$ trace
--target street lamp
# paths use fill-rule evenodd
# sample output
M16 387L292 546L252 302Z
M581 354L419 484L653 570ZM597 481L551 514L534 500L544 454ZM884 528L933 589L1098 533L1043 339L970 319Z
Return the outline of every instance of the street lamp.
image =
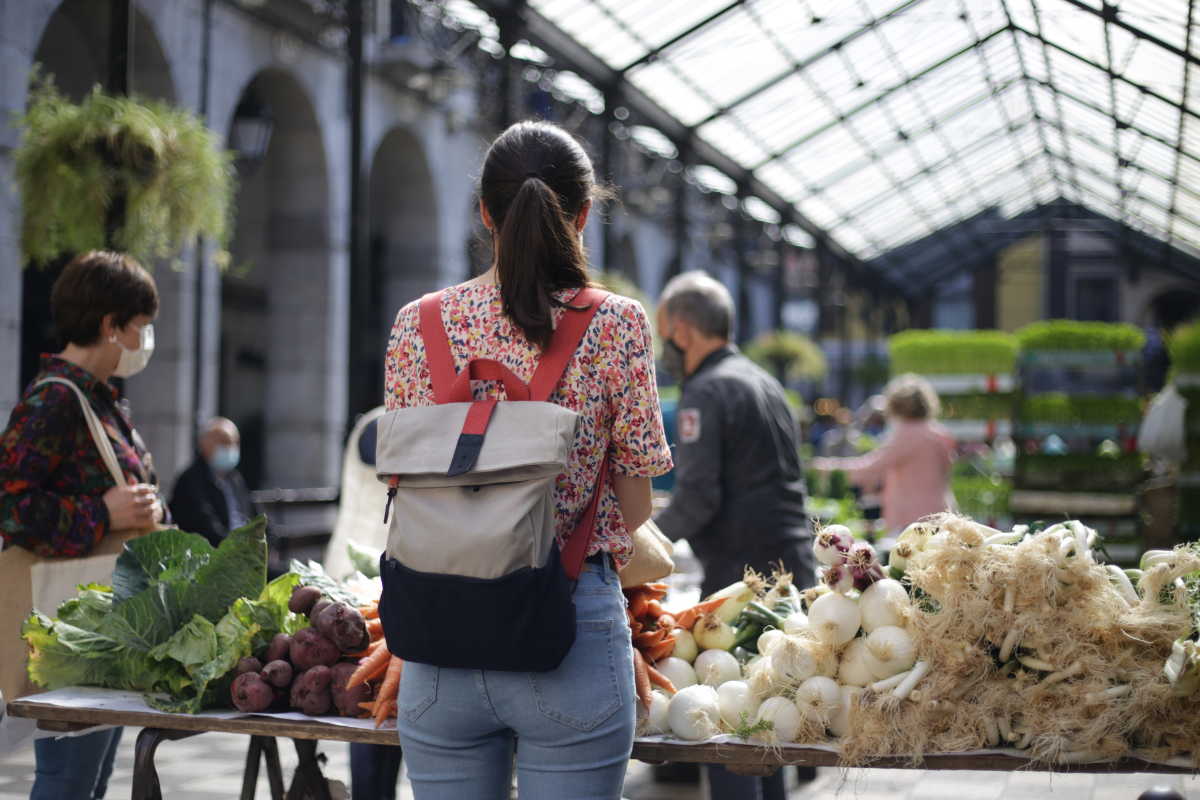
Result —
M228 146L236 153L235 162L240 172L247 176L253 173L267 155L273 129L273 115L269 106L258 98L252 91L247 90L238 105L232 122Z

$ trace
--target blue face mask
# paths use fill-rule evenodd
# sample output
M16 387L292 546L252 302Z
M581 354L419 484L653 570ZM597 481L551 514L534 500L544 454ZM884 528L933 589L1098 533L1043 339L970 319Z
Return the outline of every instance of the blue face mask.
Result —
M230 446L218 446L214 448L211 463L212 468L217 472L221 474L226 474L234 470L238 464L240 459L240 448L236 445Z

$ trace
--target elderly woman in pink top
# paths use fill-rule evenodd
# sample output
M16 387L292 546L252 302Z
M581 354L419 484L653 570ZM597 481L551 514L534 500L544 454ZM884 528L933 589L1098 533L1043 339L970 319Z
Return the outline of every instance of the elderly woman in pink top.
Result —
M955 499L950 489L951 470L956 454L956 442L935 419L939 411L939 399L928 382L915 374L906 374L894 379L885 389L886 413L893 423L891 432L880 447L866 455L854 458L814 458L810 465L820 471L845 470L850 484L860 485L883 478L882 515L893 535L925 516L957 508Z

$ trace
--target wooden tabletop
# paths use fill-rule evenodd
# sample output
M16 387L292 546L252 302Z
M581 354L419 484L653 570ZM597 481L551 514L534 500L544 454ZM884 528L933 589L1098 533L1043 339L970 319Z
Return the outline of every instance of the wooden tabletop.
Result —
M201 732L213 731L251 735L392 745L399 744L396 730L371 730L335 725L318 720L302 721L261 715L230 719L186 715L56 706L37 702L32 699L11 701L6 708L12 716L36 719L41 730L76 731L100 725L115 725ZM752 745L736 744L715 744L683 745L660 741L635 741L631 757L648 762L687 762L716 763L765 770L782 765L817 766L840 766L837 753L813 748L788 748L776 751ZM875 768L1008 771L1019 770L1106 773L1146 773L1191 774L1191 769L1131 759L1113 762L1065 766L1053 766L1000 754L938 754L925 756L921 765L915 766L905 758L881 758L864 765Z

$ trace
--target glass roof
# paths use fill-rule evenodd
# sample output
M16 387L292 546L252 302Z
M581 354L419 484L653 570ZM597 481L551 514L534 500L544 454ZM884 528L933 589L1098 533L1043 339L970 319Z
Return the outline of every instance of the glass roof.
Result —
M584 46L706 142L745 168L843 246L865 260L994 208L1007 218L1060 197L1196 256L1200 254L1200 11L1191 0L872 0L529 0L530 6ZM971 239L947 235L943 244L950 255L971 249Z

